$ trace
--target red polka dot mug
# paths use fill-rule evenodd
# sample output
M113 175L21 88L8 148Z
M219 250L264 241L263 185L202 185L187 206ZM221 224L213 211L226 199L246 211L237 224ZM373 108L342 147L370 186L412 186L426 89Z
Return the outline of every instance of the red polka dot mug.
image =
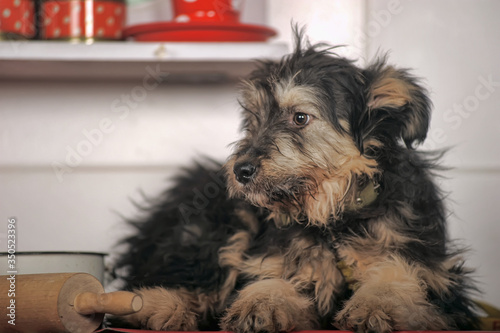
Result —
M174 16L174 22L185 23L191 22L196 23L223 22L228 23L236 23L239 21L240 13L238 7L242 0L238 1L232 0L172 0Z

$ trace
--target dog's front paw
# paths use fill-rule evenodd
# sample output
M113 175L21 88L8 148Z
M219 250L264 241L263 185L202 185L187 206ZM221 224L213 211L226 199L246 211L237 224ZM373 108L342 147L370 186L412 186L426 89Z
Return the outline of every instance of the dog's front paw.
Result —
M289 332L295 329L296 326L294 317L283 307L279 308L272 308L266 303L270 300L263 299L255 301L257 302L252 306L245 305L236 303L230 310L224 318L222 324L223 330L232 331L238 333L269 332Z
M316 322L311 300L297 293L293 287L287 281L276 279L272 279L256 282L242 290L238 298L232 305L223 319L221 323L223 330L239 333L276 332L289 332L293 330L302 330L314 328Z
M197 330L197 317L195 313L190 310L188 301L183 293L175 290L167 290L163 288L158 287L149 289L147 288L136 290L134 291L141 296L143 300L143 306L141 310L134 314L123 317L123 320L135 326L153 330L178 331L193 331Z
M345 305L345 306L336 316L334 325L340 329L349 330L357 332L371 332L382 333L394 331L408 330L432 330L436 331L443 330L447 330L451 328L447 320L439 311L435 306L427 302L425 298L425 294L416 291L419 287L402 289L397 294L397 290L393 285L392 288L379 285L376 287L372 286L361 287Z
M381 333L393 331L394 324L391 316L387 313L383 306L381 306L360 297L357 297L348 302L342 311L337 314L335 324L339 329L348 330L356 332L372 332Z

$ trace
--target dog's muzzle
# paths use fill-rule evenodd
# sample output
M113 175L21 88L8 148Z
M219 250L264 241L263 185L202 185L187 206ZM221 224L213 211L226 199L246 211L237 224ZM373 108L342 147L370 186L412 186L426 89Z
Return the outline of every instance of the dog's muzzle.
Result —
M247 184L255 175L257 171L257 167L253 164L249 162L242 162L234 165L233 171L235 175L237 181L241 183L242 184Z

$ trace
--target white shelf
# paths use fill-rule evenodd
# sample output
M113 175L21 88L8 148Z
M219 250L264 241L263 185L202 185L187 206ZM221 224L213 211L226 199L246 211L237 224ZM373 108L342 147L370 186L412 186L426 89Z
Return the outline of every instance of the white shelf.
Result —
M88 45L45 41L2 41L0 45L0 79L135 79L144 77L146 66L159 67L162 73L172 80L196 81L201 80L233 80L246 75L255 67L254 59L278 59L288 52L286 44L254 43L159 43L115 42L100 42Z

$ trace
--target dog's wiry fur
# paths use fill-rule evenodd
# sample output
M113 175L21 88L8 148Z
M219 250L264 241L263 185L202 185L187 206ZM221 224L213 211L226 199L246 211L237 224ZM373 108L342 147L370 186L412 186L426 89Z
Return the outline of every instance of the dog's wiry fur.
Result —
M123 319L130 325L163 330L221 329L239 332L282 332L294 330L335 327L363 332L367 331L471 329L476 323L468 293L472 288L458 250L454 249L447 239L443 198L433 180L434 158L413 149L424 140L429 126L430 102L424 89L408 71L394 68L381 59L364 70L320 45L304 45L303 37L298 32L296 50L279 62L264 61L243 84L241 104L243 110L242 139L236 143L234 152L223 167L211 161L188 170L151 210L146 219L134 223L139 233L127 239L130 250L116 266L127 267L126 288L143 295L144 309ZM365 203L358 199L368 184L374 184L376 198Z

